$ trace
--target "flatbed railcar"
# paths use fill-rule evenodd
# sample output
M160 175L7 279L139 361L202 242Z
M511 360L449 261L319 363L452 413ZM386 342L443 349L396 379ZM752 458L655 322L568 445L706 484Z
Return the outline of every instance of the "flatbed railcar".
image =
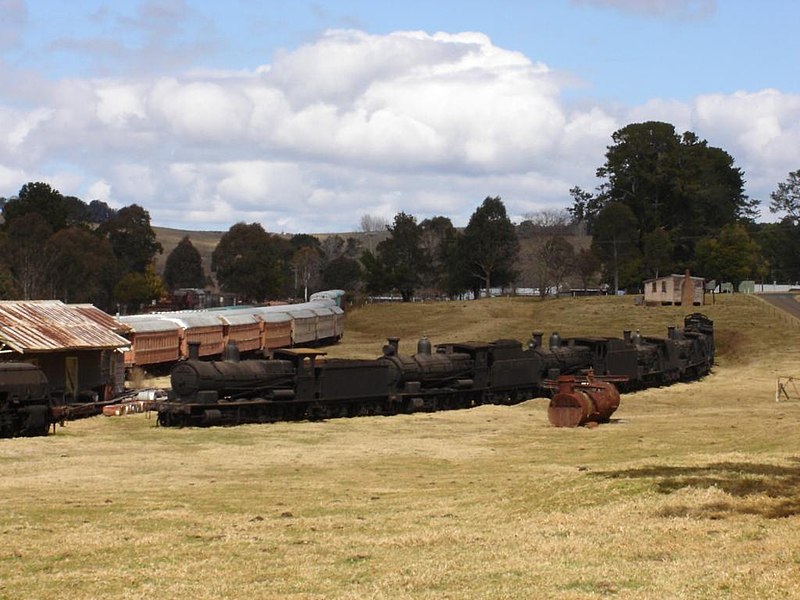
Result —
M484 404L511 404L535 397L550 395L552 381L563 375L587 375L615 379L627 389L666 385L676 381L697 379L710 372L714 359L713 322L699 312L685 317L683 329L669 328L666 339L625 332L622 338L563 338L553 333L545 347L542 333L536 331L527 345L511 338L487 342L444 343L433 347L426 338L420 339L415 354L402 354L398 338L389 338L381 356L373 360L327 360L320 350L300 349L275 351L272 359L238 361L234 352L228 360L207 362L191 359L181 362L172 370L172 390L167 400L157 405L158 423L165 426L216 425L400 413L467 408Z

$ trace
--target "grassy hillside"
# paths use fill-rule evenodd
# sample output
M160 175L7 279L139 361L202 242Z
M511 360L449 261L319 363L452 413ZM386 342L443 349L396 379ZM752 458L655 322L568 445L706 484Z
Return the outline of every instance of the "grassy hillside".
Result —
M0 598L567 598L800 598L800 404L774 402L775 376L799 373L799 326L751 297L727 297L704 309L715 321L720 357L712 375L699 382L625 395L612 423L594 428L558 429L548 426L545 400L535 399L513 407L483 407L465 411L228 428L171 430L155 427L152 417L97 418L71 423L47 439L0 440ZM347 314L345 342L330 351L335 356L376 356L386 335L400 335L407 350L423 334L435 341L529 336L533 328L570 334L618 333L625 327L659 335L683 316L681 308L637 308L628 297L570 300L499 299L465 303L367 306Z

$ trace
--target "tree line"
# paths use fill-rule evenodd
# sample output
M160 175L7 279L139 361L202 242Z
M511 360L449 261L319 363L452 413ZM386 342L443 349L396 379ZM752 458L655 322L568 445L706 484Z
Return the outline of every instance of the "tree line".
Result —
M237 223L224 233L212 254L209 274L188 235L168 254L163 274L155 273L154 257L163 251L151 227L149 212L135 204L116 210L97 200L87 203L63 194L44 183L26 183L15 198L1 199L3 222L0 231L0 297L25 299L58 298L68 302L90 302L106 310L132 309L157 300L174 289L209 287L212 273L220 290L238 295L242 301L257 302L272 298L303 298L316 289L339 289L371 295L394 294L408 301L418 295L456 297L470 291L476 298L488 288L518 285L537 288L543 294L570 283L585 288L602 284L613 290L640 290L643 280L687 268L707 278L736 283L744 279L800 281L800 170L790 173L771 195L770 210L781 215L776 223L756 223L758 202L744 194L744 174L729 154L688 132L678 135L671 124L659 122L633 123L615 132L596 176L600 182L591 193L576 186L569 191L572 204L565 209L528 215L521 223L513 224L500 197L486 196L463 228L456 228L448 217L438 216L422 220L400 211L390 223L371 215L362 216L360 237L295 235L291 237L269 234L260 223Z

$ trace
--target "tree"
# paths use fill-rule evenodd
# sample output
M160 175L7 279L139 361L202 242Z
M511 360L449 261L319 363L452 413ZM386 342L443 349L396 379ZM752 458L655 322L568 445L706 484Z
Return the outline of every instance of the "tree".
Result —
M536 254L538 261L538 284L541 297L545 297L552 287L558 292L568 275L573 271L575 264L575 252L573 247L562 235L556 235L548 238L539 248Z
M319 252L314 248L307 246L303 246L296 251L292 258L292 263L296 279L296 287L302 286L304 300L308 302L308 290L311 285L315 284L319 277L320 263L320 259Z
M800 282L800 224L787 216L777 223L762 223L755 227L754 238L760 247L764 258L769 268L768 273L770 280L785 282Z
M744 226L740 224L732 224L722 228L718 236L706 238L698 242L696 260L698 269L708 278L712 276L721 281L730 281L735 284L751 277L758 277L766 273L766 266L762 259L759 246L750 237Z
M321 241L315 236L307 234L295 234L289 239L289 243L292 249L292 253L304 247L307 247L319 252L321 251Z
M790 172L786 181L778 184L778 188L771 194L770 211L774 213L781 212L785 212L792 222L796 224L800 223L800 169Z
M109 305L111 300L110 285L115 278L117 267L115 256L108 240L102 239L84 227L72 226L57 232L50 237L46 244L45 254L52 257L50 264L49 280L53 296L69 303L89 302L105 307Z
M456 230L450 219L442 216L437 216L421 221L420 226L420 243L423 253L429 260L429 264L422 274L422 285L438 293L447 290L450 265L448 261L448 251L456 235Z
M266 232L259 223L246 224L241 222L232 226L222 237L213 252L211 268L216 274L218 283L223 290L240 294L248 301L260 301L277 294L281 290L284 280L282 268L282 246L277 239Z
M354 290L358 285L362 275L361 267L357 260L344 256L340 256L327 263L322 272L322 281L325 289L329 289Z
M487 197L472 215L464 231L461 249L463 263L468 270L471 277L485 288L487 296L492 285L506 285L511 283L517 278L514 266L519 250L519 244L514 226L509 219L504 205L499 197Z
M638 237L637 219L632 210L626 205L620 202L613 202L605 207L597 217L592 245L592 250L607 266L613 280L614 293L618 292L620 288L621 273L630 261L638 259L638 252L636 244Z
M360 227L361 231L366 233L373 232L385 231L389 225L386 219L379 216L368 214L363 214L360 220Z
M151 301L160 298L163 293L163 283L160 278L156 275L152 265L146 268L144 273L130 272L124 275L119 281L114 288L114 296L116 300L126 306L138 307Z
M164 280L166 287L170 290L182 288L203 288L207 282L203 269L201 256L187 235L183 237L176 247L167 255L164 272Z
M87 215L87 219L89 223L100 224L105 222L116 216L116 211L110 207L105 202L98 200L93 200L88 204Z
M152 261L156 254L162 253L163 249L150 225L150 213L140 206L133 204L119 210L114 217L99 226L97 232L109 240L115 254L122 264L125 272L133 272L144 273L146 268Z
M6 229L14 220L30 214L38 214L52 231L57 231L66 227L70 210L66 201L59 191L54 189L48 184L41 182L23 184L17 197L7 201L3 207L3 215Z
M20 291L23 300L50 298L50 292L47 285L52 256L43 243L53 234L52 228L44 217L34 211L16 217L7 224L7 230L2 254L14 280L16 288Z
M412 301L416 289L420 286L423 274L429 266L429 259L421 246L421 230L413 216L400 212L395 216L393 224L387 227L391 236L378 244L374 262L365 263L368 275L373 278L371 288L378 287L379 281L384 288L397 291L405 302ZM383 272L378 274L377 269Z
M566 209L570 214L574 223L584 224L586 233L591 234L598 214L603 207L603 199L588 192L577 186L568 190L573 199L573 205Z
M580 279L584 290L587 290L591 281L597 276L601 268L601 262L594 252L589 249L584 248L579 251L575 260L575 273Z
M671 270L673 247L670 234L663 228L660 227L644 235L643 242L643 265L646 276L658 278L660 273L666 273Z
M721 149L712 147L689 131L678 137L672 124L660 122L646 122L628 125L612 134L613 145L608 147L605 164L597 170L597 176L605 180L595 203L603 207L614 202L626 205L634 214L639 232L638 247L642 252L644 236L662 226L671 235L673 242L673 260L685 265L690 262L694 252L694 243L698 238L715 234L726 225L755 217L757 202L745 196L743 174L734 164L733 158ZM580 196L572 214L589 213L589 199Z
M544 209L537 212L524 215L525 219L518 227L518 233L519 237L534 237L538 235L547 235L549 236L558 235L562 236L570 234L573 229L571 213L565 209Z

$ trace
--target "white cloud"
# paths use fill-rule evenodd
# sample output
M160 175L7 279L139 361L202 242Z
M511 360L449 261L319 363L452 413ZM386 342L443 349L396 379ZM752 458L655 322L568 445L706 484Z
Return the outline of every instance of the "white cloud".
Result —
M592 190L613 131L629 123L655 119L674 123L679 133L688 129L729 152L745 172L751 196L764 199L798 165L796 150L800 145L800 97L773 90L754 90L727 95L701 95L690 104L658 99L633 107L595 103L568 104L561 94L570 78L520 54L495 46L485 34L401 32L378 36L352 30L327 32L317 40L251 71L197 70L167 77L60 80L52 84L34 77L35 89L23 98L0 97L0 195L13 195L29 180L59 181L63 193L90 199L100 198L115 206L138 203L149 210L155 224L177 227L226 229L239 220L262 222L268 230L321 232L356 230L361 214L372 213L390 220L400 210L423 218L443 214L462 226L485 196L501 196L512 216L569 204L572 185Z

